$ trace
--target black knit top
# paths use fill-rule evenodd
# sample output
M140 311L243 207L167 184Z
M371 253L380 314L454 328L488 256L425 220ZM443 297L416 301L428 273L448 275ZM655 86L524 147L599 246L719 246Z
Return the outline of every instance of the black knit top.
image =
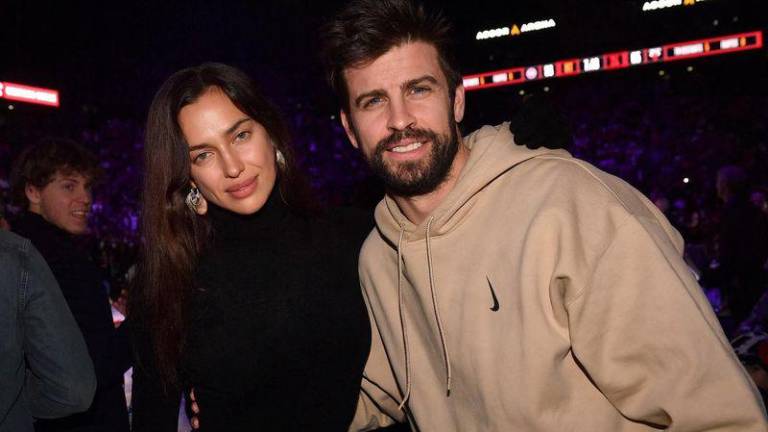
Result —
M357 277L357 257L364 235L371 223L366 215L337 210L324 217L307 218L291 213L277 194L273 194L263 208L254 215L241 216L208 204L214 236L209 250L201 256L196 277L199 288L192 305L192 316L180 372L186 387L193 387L201 410L200 431L345 431L354 414L363 369L370 345L370 328ZM139 412L173 409L173 403L146 400L148 394L138 394L139 399L145 399L135 410L134 415L140 430L176 430L168 419L166 427L148 427L145 421L153 417L160 423L159 417L175 419L175 413ZM134 391L141 393L143 385Z

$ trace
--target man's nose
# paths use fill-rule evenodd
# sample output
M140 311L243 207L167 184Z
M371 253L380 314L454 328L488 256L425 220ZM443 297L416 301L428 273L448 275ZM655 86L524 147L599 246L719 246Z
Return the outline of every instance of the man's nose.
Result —
M409 128L415 125L416 119L405 100L393 98L389 104L389 116L387 125L389 129L401 131Z

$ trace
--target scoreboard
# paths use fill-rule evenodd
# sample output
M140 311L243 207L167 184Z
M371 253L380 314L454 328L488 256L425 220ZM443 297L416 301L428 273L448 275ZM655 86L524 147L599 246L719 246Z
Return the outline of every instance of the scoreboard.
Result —
M475 90L512 85L552 78L560 78L595 72L616 70L642 65L713 56L763 48L763 31L754 31L683 42L679 42L645 48L615 52L581 58L570 58L543 64L517 67L463 76L464 87L468 90Z

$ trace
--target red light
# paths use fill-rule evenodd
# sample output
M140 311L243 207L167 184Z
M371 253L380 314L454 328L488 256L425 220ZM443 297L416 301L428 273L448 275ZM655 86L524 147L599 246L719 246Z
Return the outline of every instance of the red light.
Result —
M0 85L0 97L10 100L25 102L50 106L59 107L59 93L55 90L24 85L7 82L2 82Z
M611 53L603 55L603 70L612 70L624 68L629 67L629 53L627 50L622 52Z
M571 59L560 61L555 63L556 67L556 76L566 76L575 75L580 73L580 59Z
M601 70L612 70L647 64L732 53L742 51L759 49L763 47L763 31L750 32L716 37L634 50L609 53L598 56L602 61ZM528 78L537 80L551 78L551 73L543 74L547 69L540 65L512 68L499 71L470 75L463 78L468 79L476 79L480 82L476 85L467 86L467 90L472 90L517 84L526 80L525 73L530 68L532 77L534 68L536 73L535 78ZM583 70L579 59L568 59L552 63L546 63L547 67L554 63L555 77L566 77L581 74ZM508 73L509 81L492 82L492 75L501 73ZM586 57L590 59L595 57Z
M663 47L664 61L670 61L696 58L762 48L763 44L762 31L723 36L710 38L666 45ZM739 41L737 45L727 43L735 39Z

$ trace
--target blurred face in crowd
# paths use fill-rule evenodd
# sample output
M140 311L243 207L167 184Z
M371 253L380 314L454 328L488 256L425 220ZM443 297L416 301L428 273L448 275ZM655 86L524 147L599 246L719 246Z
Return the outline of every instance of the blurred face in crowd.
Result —
M26 185L25 192L29 202L29 210L41 216L50 223L71 234L77 235L84 234L87 230L87 219L92 205L91 179L77 173L65 173L57 170L50 182L41 189L31 185Z
M191 176L195 185L200 191L205 201L213 203L223 208L239 214L251 214L261 209L268 198L275 184L276 175L275 151L268 134L264 127L239 110L220 89L213 87L199 97L197 101L182 108L178 117L179 124L189 148L189 155L191 163ZM207 212L207 202L197 208L199 214Z
M388 189L396 195L413 196L429 193L439 186L448 175L460 145L457 126L464 113L464 89L460 85L451 96L446 78L440 66L436 49L430 44L417 41L396 46L371 62L360 66L347 68L344 73L349 95L349 113L341 112L342 122L353 145L360 150L376 174L383 179Z
M750 195L750 200L756 207L765 212L768 212L768 198L764 192L760 190L756 190L758 191L753 191Z

